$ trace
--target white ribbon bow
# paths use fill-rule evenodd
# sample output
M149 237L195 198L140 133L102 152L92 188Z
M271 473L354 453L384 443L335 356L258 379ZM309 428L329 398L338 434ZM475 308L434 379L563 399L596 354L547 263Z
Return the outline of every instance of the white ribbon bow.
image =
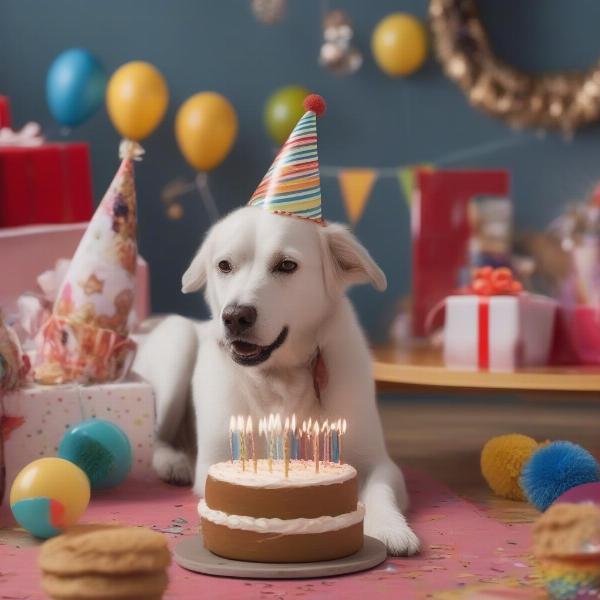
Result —
M36 147L40 146L45 142L44 138L41 134L41 128L39 124L34 122L29 122L20 131L15 131L8 127L0 128L0 147Z

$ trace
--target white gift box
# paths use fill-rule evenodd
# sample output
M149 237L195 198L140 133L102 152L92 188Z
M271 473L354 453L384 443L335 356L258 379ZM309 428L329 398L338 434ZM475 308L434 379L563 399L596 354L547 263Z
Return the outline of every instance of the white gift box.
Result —
M522 293L517 295L502 295L488 296L464 295L448 296L445 304L446 310L444 334L444 361L446 366L453 369L470 370L511 371L517 368L547 365L551 346L557 305L556 301L544 296Z
M58 447L66 430L84 420L95 418L111 421L119 426L129 437L133 453L132 468L129 477L142 480L148 480L156 477L151 467L155 433L155 406L153 388L142 379L131 376L125 381L108 384L84 386L74 384L53 386L32 385L4 395L0 400L0 424L2 435L5 473L4 488L6 497L17 474L24 466L41 457L57 455ZM2 498L2 484L0 480L0 502Z

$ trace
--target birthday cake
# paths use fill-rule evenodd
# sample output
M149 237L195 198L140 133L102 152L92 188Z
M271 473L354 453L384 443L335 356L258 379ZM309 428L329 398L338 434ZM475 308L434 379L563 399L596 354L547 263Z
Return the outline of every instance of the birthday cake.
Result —
M238 460L214 464L209 469L205 489L205 498L198 504L205 547L217 555L231 559L248 561L285 563L330 560L350 555L358 551L363 543L363 529L364 507L358 501L357 471L351 465L324 461L316 472L314 462L303 460L273 461L259 459L254 469Z

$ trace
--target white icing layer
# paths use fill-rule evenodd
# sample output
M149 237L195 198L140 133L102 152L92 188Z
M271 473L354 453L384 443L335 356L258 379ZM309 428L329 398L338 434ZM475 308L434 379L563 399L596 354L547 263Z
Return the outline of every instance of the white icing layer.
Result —
M258 472L254 474L252 461L246 461L246 470L243 471L241 461L216 463L209 467L208 475L217 480L237 485L269 489L276 488L339 484L356 477L357 473L356 469L349 464L321 463L319 473L315 473L314 463L297 460L290 461L288 478L284 474L283 460L273 461L272 472L269 472L267 459L259 459L258 464Z
M306 534L315 534L335 531L349 527L362 521L365 513L364 505L359 502L356 511L336 516L324 516L316 518L281 519L277 518L256 518L247 516L231 515L221 511L210 509L203 498L198 505L199 515L215 524L225 526L231 529L238 529L262 533L287 535Z

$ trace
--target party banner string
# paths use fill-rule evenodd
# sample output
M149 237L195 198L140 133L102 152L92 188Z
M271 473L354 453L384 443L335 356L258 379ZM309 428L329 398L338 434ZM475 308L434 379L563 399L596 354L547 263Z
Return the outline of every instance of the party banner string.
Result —
M349 220L353 226L360 220L375 184L379 179L392 178L397 180L409 208L415 181L415 173L419 170L432 170L507 149L533 141L539 141L538 137L512 136L508 138L490 141L470 147L451 151L431 160L407 163L392 167L321 165L320 170L321 176L325 178L337 178ZM200 172L193 181L175 180L166 185L161 194L161 199L165 205L168 218L178 220L183 217L184 209L179 199L197 190L212 225L221 217L217 205L209 185L208 173Z

